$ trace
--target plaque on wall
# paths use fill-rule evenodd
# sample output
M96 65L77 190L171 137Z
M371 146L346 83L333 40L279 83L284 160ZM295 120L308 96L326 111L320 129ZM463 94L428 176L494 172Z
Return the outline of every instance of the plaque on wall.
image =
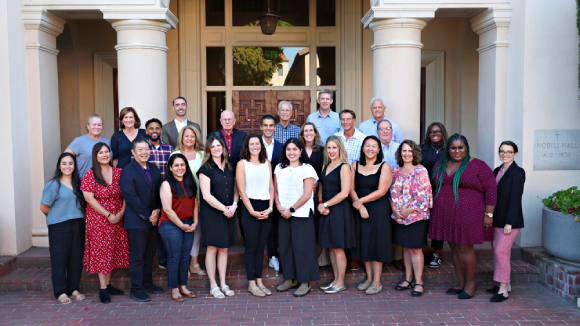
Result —
M536 130L534 136L534 170L580 170L580 130Z

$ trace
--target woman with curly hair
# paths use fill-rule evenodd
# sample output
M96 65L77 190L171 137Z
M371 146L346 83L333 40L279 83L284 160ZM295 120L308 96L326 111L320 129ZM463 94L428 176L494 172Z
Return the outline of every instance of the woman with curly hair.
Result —
M488 227L492 225L497 193L497 188L494 175L491 169L485 162L470 156L468 140L462 135L454 134L448 140L443 158L433 168L434 198L430 227L430 238L449 242L452 251L454 268L458 279L458 284L446 291L450 295L458 295L458 299L469 299L475 294L477 287L475 278L476 266L476 256L473 245L492 240L492 230Z

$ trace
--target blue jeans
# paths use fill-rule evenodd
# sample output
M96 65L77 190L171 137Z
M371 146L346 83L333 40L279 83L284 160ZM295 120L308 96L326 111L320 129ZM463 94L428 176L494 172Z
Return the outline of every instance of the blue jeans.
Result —
M168 286L171 290L172 289L187 285L188 277L188 272L190 256L190 252L193 244L194 234L193 232L186 233L170 221L164 221L159 228L159 232L167 252L167 264ZM192 218L186 220L182 220L183 224L191 225L193 222Z

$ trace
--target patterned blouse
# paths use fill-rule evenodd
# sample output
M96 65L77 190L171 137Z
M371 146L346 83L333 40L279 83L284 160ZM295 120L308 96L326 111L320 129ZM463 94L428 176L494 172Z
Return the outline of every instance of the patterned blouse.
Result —
M392 185L390 189L391 195L390 201L392 206L401 210L405 208L411 207L415 209L405 220L398 220L394 213L390 216L399 224L408 225L418 221L430 219L430 214L429 210L433 205L432 190L427 169L420 164L415 167L411 173L403 175L399 167L395 167L392 171L393 177Z

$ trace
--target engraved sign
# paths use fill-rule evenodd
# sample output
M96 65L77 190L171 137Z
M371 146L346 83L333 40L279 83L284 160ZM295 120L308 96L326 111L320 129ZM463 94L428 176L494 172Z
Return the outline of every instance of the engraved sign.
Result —
M536 130L534 137L534 170L580 170L580 130Z

